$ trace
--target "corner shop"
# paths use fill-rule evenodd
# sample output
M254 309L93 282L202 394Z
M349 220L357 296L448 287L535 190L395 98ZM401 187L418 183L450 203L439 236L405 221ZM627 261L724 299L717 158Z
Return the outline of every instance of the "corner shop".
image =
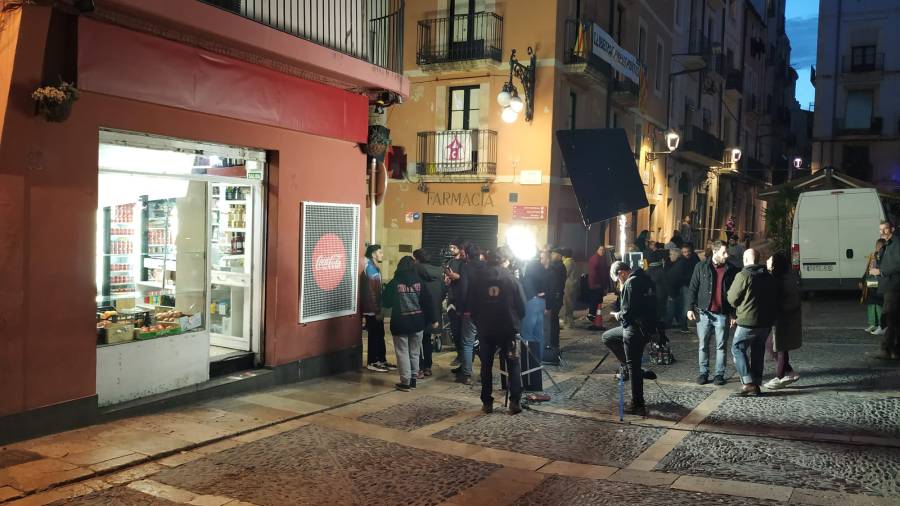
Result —
M50 124L36 115L28 92L60 74L49 7L27 5L2 36L15 38L7 101L2 103L3 123L0 151L0 273L0 329L6 337L0 352L0 435L28 429L48 431L92 422L101 415L98 404L97 296L97 210L100 197L100 131L124 131L154 137L229 146L250 146L265 153L265 231L261 246L262 282L258 360L277 381L291 381L356 368L361 359L361 332L358 316L352 315L301 324L298 319L301 279L301 202L310 201L365 205L365 157L356 146L367 138L368 97L176 42L83 17L78 19L77 85L82 92L67 122ZM361 69L348 56L341 69L354 79ZM146 343L131 342L107 347L126 349ZM214 24L214 16L230 16L212 9L207 21ZM266 29L249 22L247 30ZM397 78L397 92L405 84ZM190 9L208 9L200 3Z

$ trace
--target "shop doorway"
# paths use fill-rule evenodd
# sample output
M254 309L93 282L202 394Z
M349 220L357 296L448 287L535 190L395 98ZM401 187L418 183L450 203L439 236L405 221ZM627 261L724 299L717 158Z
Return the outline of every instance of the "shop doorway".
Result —
M265 234L265 151L101 130L99 153L96 284L97 288L98 395L101 406L178 388L262 363L263 241Z
M487 215L472 215L424 213L422 229L422 246L435 260L439 259L443 260L449 257L448 247L451 241L462 239L475 244L483 250L496 248L498 240L498 217Z

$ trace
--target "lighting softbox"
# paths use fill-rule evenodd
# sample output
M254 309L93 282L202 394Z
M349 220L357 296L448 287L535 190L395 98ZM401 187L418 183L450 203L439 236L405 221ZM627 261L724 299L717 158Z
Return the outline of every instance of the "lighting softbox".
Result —
M633 154L623 129L579 129L556 131L557 138L585 225L604 221L622 214L626 214L649 205Z

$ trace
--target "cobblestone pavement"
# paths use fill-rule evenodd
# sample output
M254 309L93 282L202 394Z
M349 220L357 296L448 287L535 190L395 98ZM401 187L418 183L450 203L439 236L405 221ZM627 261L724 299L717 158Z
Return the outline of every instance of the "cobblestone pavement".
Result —
M407 431L411 431L449 418L472 406L464 402L445 398L430 396L418 397L415 401L390 407L380 411L361 416L359 420L365 422Z
M618 415L620 400L620 388L618 383L612 376L594 376L587 379L581 378L572 378L560 383L561 395L554 388L552 400L546 405L566 409L614 415ZM686 416L714 391L714 388L694 387L677 384L658 384L649 381L645 382L644 395L650 417L665 420L678 421ZM630 383L625 381L624 388L626 403L630 397ZM577 390L573 398L572 393Z
M878 338L862 332L863 310L852 297L819 297L804 303L804 345L790 356L802 379L789 387L754 399L734 396L740 381L735 377L729 339L725 386L697 385L697 335L669 332L676 363L668 366L643 365L659 374L659 383L644 381L650 416L618 418L618 385L612 375L619 366L611 356L584 382L606 350L598 332L587 331L585 322L562 332L563 366L547 368L560 385L557 391L545 375L543 388L552 398L512 417L499 407L503 397L497 370L494 379L495 414L481 415L477 374L471 387L452 382L450 371L451 350L435 355L435 376L421 381L414 392L394 392L395 375L363 371L253 393L50 436L0 448L0 503L6 505L69 504L201 505L232 506L308 504L441 504L445 506L578 504L853 504L894 505L900 503L900 364L876 361L865 354L878 350ZM765 379L773 375L773 362L767 357Z
M738 506L775 505L780 503L774 501L753 499L714 494L702 493L638 485L559 476L555 476L545 480L537 487L514 503L517 506L532 506L554 504L572 506L605 504L640 505L695 506L699 504L724 504Z
M199 493L226 496L261 505L316 504L327 496L329 504L396 504L429 505L436 504L475 484L498 466L407 447L316 426L308 426L248 444L162 472L152 477L158 482Z
M498 413L478 417L436 434L438 438L539 456L551 459L590 464L624 467L644 451L663 433L664 429L621 425L561 415L526 411L514 418Z
M656 468L663 471L788 486L803 485L808 488L874 495L900 496L900 449L826 443L794 441L770 438L762 442L758 437L694 433L689 436L660 462Z

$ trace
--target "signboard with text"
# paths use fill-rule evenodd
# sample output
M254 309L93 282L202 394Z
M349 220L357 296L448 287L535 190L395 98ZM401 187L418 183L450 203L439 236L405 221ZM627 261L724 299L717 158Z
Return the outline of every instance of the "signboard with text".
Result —
M544 220L547 216L547 206L514 205L513 208L513 219L530 220Z
M300 311L299 322L304 323L353 314L357 312L359 229L360 209L358 205L303 202L301 225L302 248L300 269L301 275Z
M592 53L607 62L617 71L635 83L640 84L641 65L637 58L618 45L615 40L596 23L594 23L592 33Z

